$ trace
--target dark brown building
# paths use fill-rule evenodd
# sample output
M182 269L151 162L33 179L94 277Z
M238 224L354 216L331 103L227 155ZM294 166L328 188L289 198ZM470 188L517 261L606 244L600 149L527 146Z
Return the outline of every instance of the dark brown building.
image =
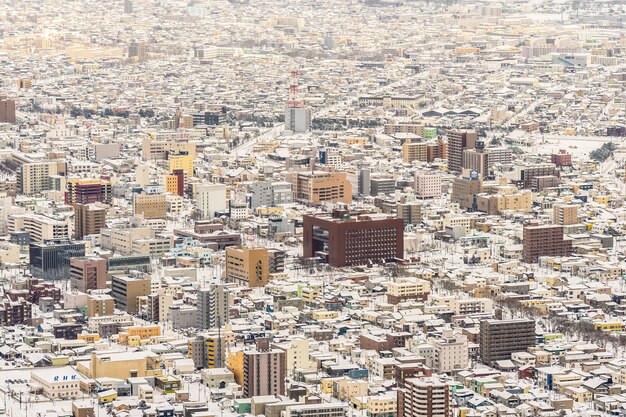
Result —
M0 97L0 123L8 123L15 124L16 122L15 101L11 100L6 97Z
M303 235L304 257L322 256L330 266L338 267L393 261L404 257L403 235L404 231L403 219L377 214L368 214L355 217L339 212L334 212L333 217L303 216Z
M82 325L75 323L61 323L57 324L53 324L52 328L52 332L55 338L63 339L68 340L73 340L77 339L78 334L80 334L82 330Z
M463 151L467 149L474 149L477 141L477 133L473 131L452 130L447 133L448 141L448 171L453 172L460 172L462 168L463 158Z
M404 381L404 388L398 389L397 414L398 417L452 417L453 413L452 408L452 397L450 386L447 382L435 377L426 377L422 378L409 378Z
M0 304L0 325L5 326L13 326L19 324L24 324L32 317L32 304L25 300L19 300L17 301L5 301Z
M523 262L532 263L536 262L540 256L569 256L572 252L572 240L564 238L563 225L558 225L549 224L547 225L525 225L523 231Z
M527 319L499 320L491 319L480 321L480 351L481 361L486 364L492 365L497 361L511 359L511 354L515 352L525 351L530 347L534 346L536 338L535 333L535 320Z
M406 347L406 342L412 337L411 333L405 332L392 332L394 333L389 333L383 336L378 336L366 333L360 335L360 348L364 350L374 350L379 352L381 351L390 350L394 348L402 348Z

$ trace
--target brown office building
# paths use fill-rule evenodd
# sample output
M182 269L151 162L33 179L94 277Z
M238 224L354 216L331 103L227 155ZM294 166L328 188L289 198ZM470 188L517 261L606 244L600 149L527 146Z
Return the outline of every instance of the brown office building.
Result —
M462 167L463 159L463 151L467 149L474 149L477 141L477 133L473 131L468 131L452 130L447 133L448 141L448 171L453 172L460 172Z
M523 231L523 262L532 263L536 262L540 256L570 256L572 252L572 240L564 238L563 225L545 224L547 225L525 225Z
M515 352L525 351L530 347L534 346L536 338L535 333L535 320L527 319L499 320L491 319L480 321L480 351L481 361L486 364L493 365L496 361L507 360L511 360L511 354Z
M379 214L361 214L354 217L346 213L335 211L332 217L311 216L303 215L303 234L304 256L309 257L322 256L330 266L339 267L393 261L404 257L403 235L404 224L403 219Z
M89 235L100 234L101 229L106 228L106 216L108 208L106 205L99 203L94 203L90 204L75 204L74 208L75 222L75 238L79 240Z
M0 97L0 123L8 123L15 124L16 122L15 101L11 100L6 97Z
M70 275L71 287L81 292L85 293L91 290L106 288L106 261L104 258L94 257L76 257L70 259Z
M225 249L226 255L226 276L227 280L248 287L262 287L267 284L269 276L269 257L267 248L251 248L240 246L230 246Z
M254 396L275 395L285 395L286 357L285 351L278 349L269 349L269 340L257 340L257 349L244 352L243 365L243 398L250 398Z
M352 203L352 185L347 179L346 172L320 172L306 172L294 173L292 177L292 189L295 200L307 203L318 204L324 202L331 202Z
M166 194L136 194L134 197L134 213L143 215L145 219L165 219L167 212L167 203Z
M127 276L123 275L117 276L113 276L111 282L111 291L110 295L114 299L116 307L122 311L134 314L138 312L138 297L146 296L151 293L151 278L148 274L141 276Z
M397 417L452 417L453 413L452 406L452 395L449 383L436 377L424 377L422 378L409 378L404 380L404 387L397 390Z

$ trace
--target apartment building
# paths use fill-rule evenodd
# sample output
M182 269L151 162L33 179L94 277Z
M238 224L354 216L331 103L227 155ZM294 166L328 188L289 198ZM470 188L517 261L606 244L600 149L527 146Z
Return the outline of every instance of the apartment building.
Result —
M106 228L106 221L108 206L101 203L81 204L76 203L74 207L74 237L79 240L89 235L100 234L101 229Z
M469 361L468 341L467 336L460 334L455 334L451 329L447 329L443 333L442 337L433 341L434 361L434 367L438 372L443 373L458 372L467 368Z
M532 263L536 262L540 256L569 256L572 252L572 240L564 237L563 226L550 224L542 225L530 224L523 227L523 262Z
M452 400L452 395L450 387L448 383L436 377L428 377L426 378L407 378L404 382L404 387L398 390L398 417L453 417Z
M535 320L527 319L498 320L492 319L480 321L480 354L482 362L493 366L495 362L502 360L509 360L513 352L525 351L530 347L534 346L536 338L535 331Z

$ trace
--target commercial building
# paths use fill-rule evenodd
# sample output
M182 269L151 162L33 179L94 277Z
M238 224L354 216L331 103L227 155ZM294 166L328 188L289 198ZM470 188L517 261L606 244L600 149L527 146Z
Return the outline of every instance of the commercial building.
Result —
M430 293L430 282L426 280L418 278L406 278L398 278L397 281L389 283L387 287L387 301L391 304L398 304L404 301L410 300L425 301Z
M88 295L87 302L87 313L88 317L94 317L109 316L114 313L115 305L115 301L109 294L103 294L93 293Z
M70 276L71 288L75 289L81 292L86 293L92 290L106 288L106 261L104 258L94 257L76 257L70 259Z
M333 202L352 203L352 186L348 180L345 172L323 172L317 171L315 172L304 172L294 173L292 177L292 185L294 200L307 203L318 204L324 202Z
M111 280L111 295L115 301L117 309L133 314L138 312L138 297L146 296L151 293L151 279L149 275L128 276L124 275L114 275Z
M155 194L149 193L144 194L134 194L133 199L134 214L141 214L146 219L165 219L167 214L167 195L159 193Z
M326 404L305 404L287 405L284 412L284 417L344 417L348 414L349 408L348 404L338 403L330 403Z
M248 186L249 194L247 197L248 205L251 209L255 209L259 207L275 207L281 204L287 204L292 203L293 199L292 185L287 182L254 182Z
M516 187L501 187L497 190L501 192L494 194L485 194L481 193L476 195L476 209L489 214L501 214L506 211L525 212L530 212L532 208L532 192L528 190L523 190L519 191Z
M69 239L70 222L68 219L64 219L37 214L12 214L7 217L7 228L9 232L28 232L29 236L29 242L36 243L42 243L48 240Z
M395 191L396 185L396 181L393 176L385 175L379 175L375 176L370 176L370 196L387 195L391 195Z
M244 398L250 398L254 396L269 395L285 395L286 361L285 352L279 349L270 349L269 344L269 340L257 340L257 348L253 350L244 351L243 356L243 394Z
M473 211L478 210L477 199L477 195L483 191L483 180L475 173L471 173L469 177L465 176L455 178L452 185L452 189L451 202L459 204L461 208Z
M421 224L421 218L422 206L420 202L414 201L413 202L401 203L397 203L397 209L398 217L402 219L405 227L410 224Z
M334 212L332 217L303 215L303 234L304 256L309 257L321 256L329 265L339 267L392 261L404 258L404 248L403 233L404 223L401 218L393 218L386 215L374 214L364 214L353 217L347 213Z
M90 204L75 204L74 209L75 216L74 217L75 222L74 233L75 238L79 240L89 235L100 234L101 229L106 228L106 219L108 208L109 207L101 203L92 203Z
M217 328L225 325L229 320L229 295L228 284L220 283L211 283L208 288L202 288L197 291L197 307L198 309L196 326L202 330Z
M29 255L31 272L33 276L47 280L67 279L70 275L70 259L74 257L81 257L85 255L85 244L60 239L62 240L49 240L42 243L31 243L29 247Z
M447 133L448 141L448 171L453 172L461 172L463 164L463 151L467 149L474 149L477 141L477 133L473 131L452 130Z
M225 270L226 279L237 284L249 287L262 287L267 284L269 276L269 257L267 248L251 248L240 246L231 246L226 249L226 272Z
M11 100L4 96L5 97L0 97L0 123L5 123L16 124L16 114L15 110L16 108L15 101Z
M416 196L423 198L430 198L441 197L442 193L442 180L440 175L436 173L424 172L418 172L415 176L415 192Z
M480 353L481 361L492 366L498 361L505 360L510 360L513 352L525 351L530 347L534 346L536 338L534 320L527 319L498 320L492 319L480 321Z
M287 130L296 133L301 133L310 131L311 121L311 109L307 107L287 107L285 111L285 130Z
M72 205L77 204L90 204L98 202L109 204L111 203L112 193L112 186L110 181L98 179L68 178L66 186L65 199L66 204Z
M152 376L158 376L162 374L161 363L158 355L150 351L144 350L142 351L104 352L92 352L88 364L81 363L77 366L77 370L88 377L94 379L106 377L107 378L115 378L123 380L130 378Z
M64 190L66 186L65 182L67 170L67 165L65 160L48 161L30 162L22 163L17 170L17 189L19 193L27 195L37 195L43 192L52 190L56 191L60 191Z
M404 386L398 390L398 401L397 405L398 409L397 413L398 417L453 417L452 400L452 395L450 387L448 383L436 377L428 377L426 378L408 378L404 380Z
M199 183L193 185L193 194L197 209L203 218L209 219L216 217L217 213L225 213L227 210L227 194L226 185L222 184L215 184Z
M531 263L536 262L540 256L569 256L572 252L572 240L565 238L562 225L556 225L550 224L542 225L530 224L523 227L523 258L524 262Z
M74 368L67 366L66 367L32 370L31 376L32 381L38 384L42 387L44 395L50 399L75 398L81 394L80 386L80 382L83 378Z

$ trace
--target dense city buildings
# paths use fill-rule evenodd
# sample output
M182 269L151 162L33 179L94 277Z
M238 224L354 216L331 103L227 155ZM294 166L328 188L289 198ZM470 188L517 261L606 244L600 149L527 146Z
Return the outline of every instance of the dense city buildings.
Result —
M16 417L502 417L598 417L626 415L626 262L626 38L624 1L537 0L533 2L369 0L358 1L80 0L10 1L0 2L0 395L0 414Z

